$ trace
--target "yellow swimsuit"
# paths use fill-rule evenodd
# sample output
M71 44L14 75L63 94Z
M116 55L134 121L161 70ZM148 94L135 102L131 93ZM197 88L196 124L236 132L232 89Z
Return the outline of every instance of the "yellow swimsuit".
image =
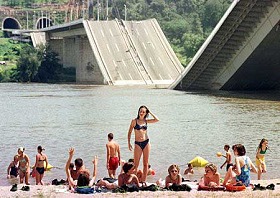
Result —
M256 159L256 164L257 166L261 165L261 162L265 163L265 158L264 154L266 153L267 148L263 151L261 148L260 153L261 154L263 154L257 158Z

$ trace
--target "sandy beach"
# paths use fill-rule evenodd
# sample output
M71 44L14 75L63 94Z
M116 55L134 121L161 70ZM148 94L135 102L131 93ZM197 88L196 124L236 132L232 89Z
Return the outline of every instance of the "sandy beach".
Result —
M18 190L14 192L10 192L11 186L4 186L0 187L0 197L57 197L61 198L82 197L103 197L107 198L112 197L146 197L144 198L151 197L171 197L169 198L176 197L193 197L197 198L208 197L218 197L231 198L250 197L258 198L275 197L280 197L280 179L276 179L274 180L261 180L259 181L255 180L250 183L255 184L261 184L262 186L266 186L272 183L275 184L275 190L262 190L264 191L257 190L253 191L252 189L247 189L241 192L227 192L223 191L215 192L203 191L191 190L191 192L182 192L166 191L162 191L150 192L144 191L129 193L98 193L86 195L78 194L67 191L67 187L62 185L58 186L50 185L43 186L39 186L31 185L30 187L30 191L22 191L21 188L24 185L18 185Z

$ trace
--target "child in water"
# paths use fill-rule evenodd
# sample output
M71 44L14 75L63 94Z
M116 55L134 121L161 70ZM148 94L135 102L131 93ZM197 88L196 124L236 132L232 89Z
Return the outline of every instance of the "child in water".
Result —
M220 175L217 171L217 166L212 163L208 163L205 167L205 173L203 177L199 183L199 188L203 188L208 187L212 188L219 187L220 185Z
M184 173L185 175L190 174L194 174L193 165L190 163L188 163L188 167L189 168L185 169Z
M225 152L226 150L226 155L221 155L226 158L225 162L222 164L220 168L222 169L224 165L228 165L226 167L226 171L228 171L229 167L232 166L233 166L232 161L231 153L230 151L230 147L229 145L225 145L224 148Z
M7 169L7 179L14 178L16 178L18 175L18 155L15 155L13 160L9 165Z
M266 139L262 139L259 144L258 149L257 147L256 160L256 164L258 171L258 180L262 179L261 178L261 174L263 173L266 173L267 169L266 171L265 156L266 152L268 148L268 140Z

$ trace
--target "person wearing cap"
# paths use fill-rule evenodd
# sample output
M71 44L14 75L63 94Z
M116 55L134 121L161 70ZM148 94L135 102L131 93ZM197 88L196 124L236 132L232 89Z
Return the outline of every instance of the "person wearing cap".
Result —
M48 160L47 155L43 153L44 148L41 147L43 146L38 146L37 148L38 154L36 156L36 160L34 168L36 171L36 185L44 185L43 181L42 180L44 175L44 171L46 171L46 169L48 166Z
M25 148L21 147L19 149L18 147L18 152L19 170L20 183L23 183L23 179L25 179L25 184L28 185L29 185L29 180L28 182L29 178L30 168L30 161L28 155L24 154Z

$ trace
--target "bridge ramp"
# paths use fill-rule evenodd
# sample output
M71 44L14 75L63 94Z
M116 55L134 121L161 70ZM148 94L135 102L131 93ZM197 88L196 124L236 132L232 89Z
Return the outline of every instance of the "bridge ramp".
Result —
M143 66L149 75L151 81L156 83L165 81L166 84L172 83L178 76L182 72L183 68L180 63L170 46L159 25L155 19L151 19L143 21L123 21L125 29L128 31L128 34L142 62Z
M104 77L108 84L118 85L119 84L164 84L168 85L173 82L183 69L161 30L155 20L136 22L125 22L116 20L114 21L84 21L84 26L90 43L99 66Z

